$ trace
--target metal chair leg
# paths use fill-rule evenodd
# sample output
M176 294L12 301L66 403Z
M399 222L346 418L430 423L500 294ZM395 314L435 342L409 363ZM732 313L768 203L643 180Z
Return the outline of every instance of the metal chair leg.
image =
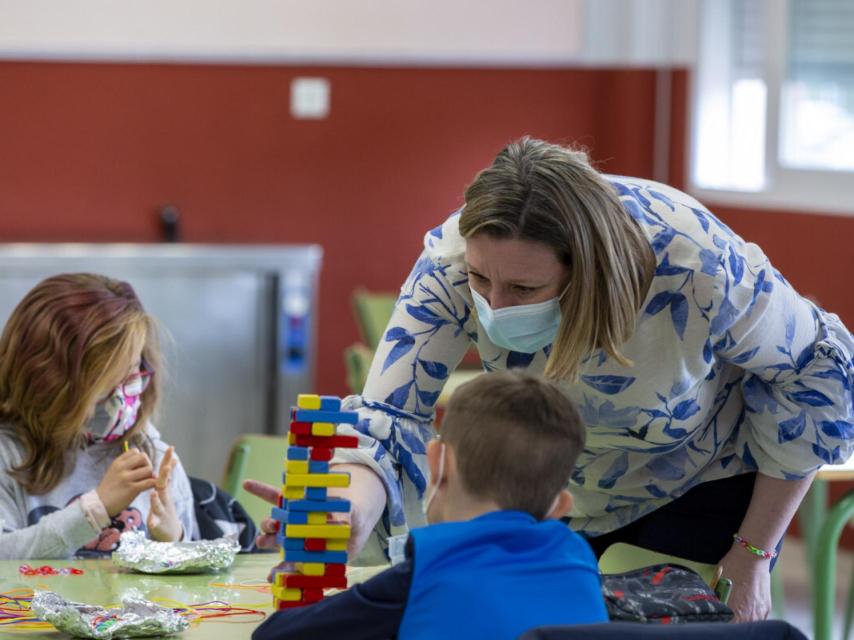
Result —
M833 613L835 598L837 548L842 531L854 513L854 491L849 491L829 512L820 530L815 557L814 577L814 640L831 640Z

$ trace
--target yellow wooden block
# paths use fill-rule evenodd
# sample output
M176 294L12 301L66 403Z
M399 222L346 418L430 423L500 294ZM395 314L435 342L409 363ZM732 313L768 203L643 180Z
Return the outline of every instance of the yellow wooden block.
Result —
M286 537L301 538L348 539L351 534L351 526L342 524L308 525L295 525L287 524L285 533Z
M294 474L288 473L285 478L286 486L291 487L349 487L350 477L348 473L322 473Z
M319 422L317 423L313 423L311 429L312 435L317 436L332 436L336 434L336 428L335 424L331 423L325 423Z
M300 409L315 410L320 410L321 406L321 399L319 395L307 394L299 394L297 400L297 405Z
M302 589L298 589L276 586L272 586L272 592L274 597L282 601L291 602L302 600Z
M292 446L296 445L296 434L289 432L288 435L288 443L291 447Z
M309 472L309 461L290 461L286 461L285 467L285 471L288 473L305 474Z
M340 540L327 540L326 547L327 551L346 551L347 547L348 539L342 539Z
M300 486L293 487L291 486L283 486L282 490L282 494L285 499L304 499L305 495L305 491L304 487Z
M310 576L321 576L325 575L325 564L321 563L296 563L296 569L300 574Z
M326 524L328 520L327 513L325 512L310 512L307 516L307 524L311 525L320 524Z

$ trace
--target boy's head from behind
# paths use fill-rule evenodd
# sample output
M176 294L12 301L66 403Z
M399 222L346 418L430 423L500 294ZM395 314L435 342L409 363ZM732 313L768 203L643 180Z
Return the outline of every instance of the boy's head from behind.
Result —
M461 386L450 399L441 428L441 440L431 442L428 448L428 459L435 498L427 517L433 522L465 519L490 510L515 510L527 512L536 518L559 517L570 510L572 502L566 487L577 458L585 444L585 428L574 405L555 383L531 374L517 371L485 374Z

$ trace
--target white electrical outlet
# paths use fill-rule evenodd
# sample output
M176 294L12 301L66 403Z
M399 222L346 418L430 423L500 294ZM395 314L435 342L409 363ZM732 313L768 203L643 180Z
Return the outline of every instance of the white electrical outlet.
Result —
M330 105L330 83L326 78L316 77L298 77L291 80L290 109L292 117L299 119L323 119L329 115Z

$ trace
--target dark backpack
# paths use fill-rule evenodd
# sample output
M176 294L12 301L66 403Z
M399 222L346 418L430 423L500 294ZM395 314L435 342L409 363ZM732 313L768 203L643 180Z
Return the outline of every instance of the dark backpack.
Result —
M190 477L190 481L194 502L195 512L201 539L214 539L229 535L236 535L241 548L241 553L249 553L258 551L255 547L256 528L254 522L239 502L223 490L212 483L198 478Z

